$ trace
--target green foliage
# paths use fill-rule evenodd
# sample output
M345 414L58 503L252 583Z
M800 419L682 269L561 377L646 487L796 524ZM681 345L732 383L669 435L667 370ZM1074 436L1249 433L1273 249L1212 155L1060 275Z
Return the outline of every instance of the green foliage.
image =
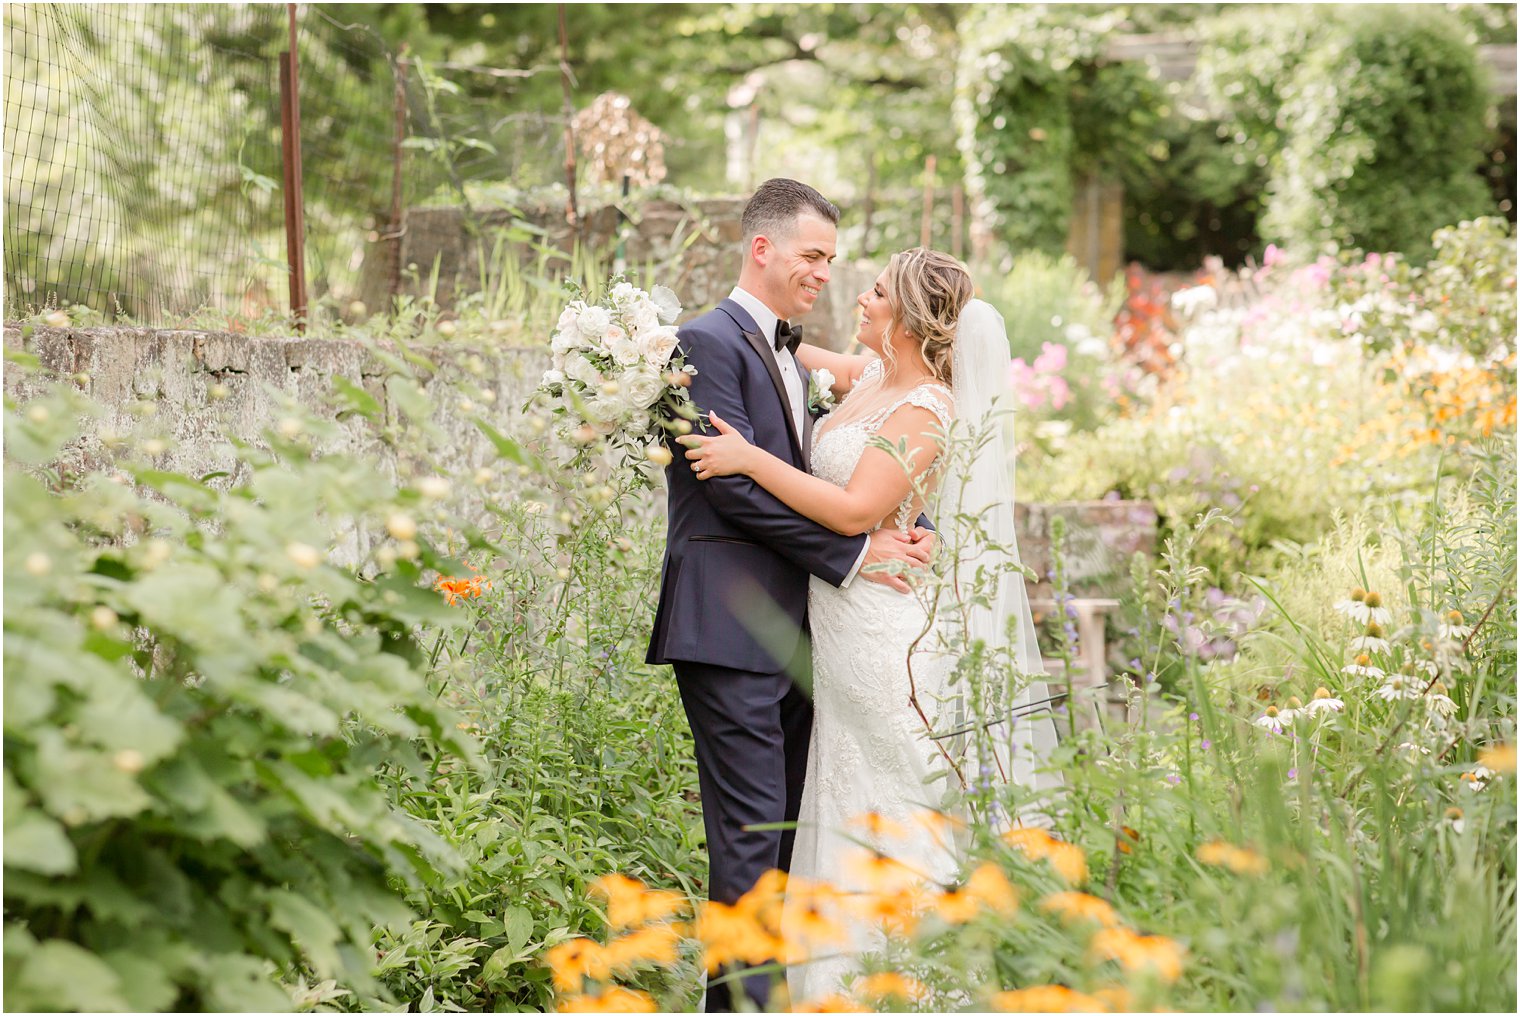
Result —
M1401 251L1417 262L1429 255L1429 235L1437 228L1483 212L1490 204L1477 170L1489 99L1477 55L1454 17L1438 7L1379 6L1284 10L1269 18L1245 10L1220 22L1200 56L1199 81L1230 134L1246 136L1240 142L1245 160L1268 159L1267 200L1259 230L1300 255L1313 255L1336 245Z
M1349 251L1341 253L1346 267L1332 276L1338 298L1355 313L1357 328L1368 348L1378 352L1411 350L1428 343L1464 352L1480 363L1500 363L1513 353L1516 333L1516 248L1509 223L1496 217L1486 217L1437 230L1432 239L1433 257L1423 266L1412 265L1399 254L1380 255Z
M398 804L449 843L466 863L449 877L415 887L406 897L419 916L407 929L388 931L379 938L381 980L398 996L471 1011L547 1011L553 998L543 954L568 938L603 933L606 908L589 892L593 881L614 870L698 898L704 863L690 736L670 672L642 663L659 570L663 523L631 480L602 467L582 474L554 469L558 441L547 437L546 415L527 419L521 457L532 465L515 499L492 507L486 535L499 552L488 564L492 588L470 604L464 632L440 632L433 650L437 679L489 762L483 771L444 761L425 773L387 766L382 780ZM688 1007L697 973L652 973L642 986L661 991L672 1006Z
M1088 8L1071 5L994 5L975 8L962 22L954 111L967 185L977 213L1001 243L1014 253L1032 249L1054 254L1064 249L1076 179L1085 175L1118 175L1151 158L1157 112L1164 108L1158 87L1142 64L1108 62L1103 51L1114 34L1126 23L1127 7Z
M332 437L334 423L293 414L266 437L270 451L239 444L234 455L248 482L235 486L157 469L140 453L148 444L113 436L119 462L83 475L55 465L92 407L68 385L56 385L19 409L7 399L5 615L6 1006L21 1009L289 1009L293 1001L276 980L310 974L360 987L371 983L370 941L376 927L400 927L410 915L392 880L419 883L457 865L455 853L425 826L394 807L372 776L378 764L420 771L427 755L456 755L470 766L473 750L426 682L416 626L453 623L434 595L416 587L423 568L447 561L429 548L415 548L385 575L324 562L343 530L418 509L417 491L396 488L360 458L314 457L312 436Z

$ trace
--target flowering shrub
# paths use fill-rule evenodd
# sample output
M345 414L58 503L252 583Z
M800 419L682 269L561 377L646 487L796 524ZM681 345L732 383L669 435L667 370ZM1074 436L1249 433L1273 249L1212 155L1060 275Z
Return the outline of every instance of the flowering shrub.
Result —
M293 997L334 998L375 985L370 947L375 928L403 926L410 914L396 888L448 872L459 859L427 826L395 807L373 777L376 764L419 767L429 755L475 766L473 744L429 685L415 629L456 623L437 596L419 585L423 569L446 564L413 522L427 498L415 486L396 487L361 460L314 457L312 436L330 432L332 422L292 414L265 435L268 450L242 446L235 455L250 479L238 488L154 468L148 437L110 436L103 471L79 474L51 467L95 408L66 381L6 413L5 608L6 1007L122 1011L289 1009ZM406 538L380 536L392 563L382 572L334 566L327 559L345 523L383 533L387 524Z

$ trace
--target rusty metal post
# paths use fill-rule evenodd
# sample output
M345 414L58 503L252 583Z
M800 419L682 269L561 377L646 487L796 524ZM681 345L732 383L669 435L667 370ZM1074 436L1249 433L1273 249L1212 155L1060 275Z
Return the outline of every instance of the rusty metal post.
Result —
M926 158L921 226L921 239L920 246L927 248L931 246L932 234L932 215L935 184L936 156L931 154Z
M305 332L307 313L307 294L304 252L304 204L302 187L296 5L290 2L287 6L289 29L289 50L280 54L281 140L284 182L284 203L290 290L290 309L297 331Z
M560 46L560 65L564 104L565 126L565 168L568 191L566 211L567 223L573 228L577 226L579 220L576 196L576 165L573 121L574 113L571 85L571 72L569 64L565 4L561 2L558 6L558 30Z
M403 263L403 176L407 110L406 91L407 62L405 58L407 44L402 42L395 66L395 120L393 144L393 167L392 196L388 240L390 248L391 264L390 295L393 299L400 294Z

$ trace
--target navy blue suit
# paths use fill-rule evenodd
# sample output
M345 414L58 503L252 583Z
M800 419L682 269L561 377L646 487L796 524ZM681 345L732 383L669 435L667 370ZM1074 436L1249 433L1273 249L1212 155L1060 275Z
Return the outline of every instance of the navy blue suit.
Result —
M679 445L668 472L669 519L660 595L647 662L673 665L695 741L710 866L708 892L713 901L733 904L767 869L789 867L793 832L746 830L746 826L797 820L813 716L807 684L811 657L806 632L807 587L810 573L838 586L849 574L867 541L865 536L844 537L796 513L744 475L697 480ZM751 442L801 469L807 469L812 420L805 416L803 433L796 432L780 375L750 314L730 299L679 329L680 346L688 364L696 368L690 394L701 413L714 411ZM707 1011L734 1009L724 985L709 990ZM765 978L747 978L744 990L764 1009L768 992Z

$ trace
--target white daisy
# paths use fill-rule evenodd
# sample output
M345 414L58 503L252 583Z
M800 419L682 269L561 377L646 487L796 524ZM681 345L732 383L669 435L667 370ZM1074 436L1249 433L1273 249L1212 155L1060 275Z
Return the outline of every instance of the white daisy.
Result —
M1437 681L1426 695L1426 703L1431 711L1442 717L1449 717L1456 712L1456 704L1446 693L1448 688L1442 683Z
M1438 629L1438 637L1443 640L1460 641L1464 640L1472 633L1472 627L1464 623L1463 615L1457 610L1453 610L1448 613Z
M1408 753L1410 757L1410 762L1414 760L1416 751L1420 754L1427 755L1431 753L1429 748L1409 742L1403 742L1396 747L1395 751L1404 751Z
M1391 647L1389 642L1383 638L1371 636L1361 636L1352 640L1349 647L1353 652L1380 653L1386 653L1390 651Z
M1278 709L1274 706L1268 706L1264 714L1252 721L1254 724L1269 730L1274 733L1281 733L1283 729L1283 719Z
M1341 712L1344 708L1344 701L1334 697L1324 686L1317 688L1310 702L1304 707L1304 711L1307 715L1316 716L1323 713Z
M1475 792L1481 791L1486 787L1487 783L1494 775L1493 771L1480 764L1475 766L1473 770L1461 774L1460 779L1469 790Z
M1381 678L1385 676L1385 672L1381 669L1372 665L1371 656L1365 652L1361 652L1354 657L1353 662L1344 667L1342 672L1352 676L1362 677Z
M1384 684L1377 689L1375 693L1387 701L1418 698L1422 696L1422 690L1419 686L1421 682L1416 681L1406 675L1397 674L1388 676Z

